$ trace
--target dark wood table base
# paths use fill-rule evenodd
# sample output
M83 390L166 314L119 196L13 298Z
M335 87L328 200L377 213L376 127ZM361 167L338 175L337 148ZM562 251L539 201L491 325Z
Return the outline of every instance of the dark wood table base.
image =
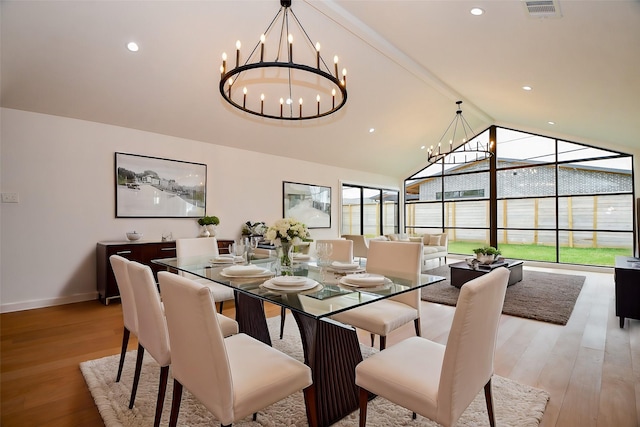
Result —
M294 311L293 315L299 328L304 354L305 362L312 370L313 385L304 391L305 401L309 425L313 427L322 427L329 426L358 409L358 388L355 383L355 366L363 360L355 328L350 327L328 319L319 320ZM268 330L262 300L238 292L236 296L236 317L240 331L270 345L271 341Z

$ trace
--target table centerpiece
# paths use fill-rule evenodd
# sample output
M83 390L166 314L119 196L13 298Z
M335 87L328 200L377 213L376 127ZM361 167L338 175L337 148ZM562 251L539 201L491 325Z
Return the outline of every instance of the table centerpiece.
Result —
M293 275L292 250L295 245L306 241L310 241L310 234L305 224L293 218L284 218L276 221L275 224L269 227L264 235L265 239L270 241L276 247L278 255L277 255L280 266L281 275Z

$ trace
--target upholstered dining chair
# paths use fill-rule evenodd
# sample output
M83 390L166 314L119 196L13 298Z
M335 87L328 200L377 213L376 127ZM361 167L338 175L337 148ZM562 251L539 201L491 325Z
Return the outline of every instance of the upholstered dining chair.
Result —
M122 309L124 326L121 352L117 374L116 382L120 381L131 332L137 337L138 332L136 308L133 293L129 279L128 268L129 260L119 255L113 255L109 258L119 291Z
M422 415L446 427L455 425L460 416L483 388L485 396L490 425L495 426L491 384L494 369L493 365L498 327L510 271L502 267L462 285L446 346L421 337L411 337L368 358L356 366L356 383L360 388L360 427L366 426L367 403L370 391L414 412Z
M181 238L176 240L176 255L178 258L204 255L209 255L213 258L219 256L219 250L216 238ZM218 283L186 273L181 274L211 288L215 301L219 303L219 313L222 313L224 301L234 300L234 293L232 289L228 287Z
M373 347L375 334L380 336L380 351L386 347L386 336L392 331L414 320L414 325L417 337L421 335L420 326L420 290L415 290L356 308L332 316L333 319L370 332L371 336L371 343ZM421 270L422 243L415 242L380 241L372 240L369 244L366 272L404 279L414 283L419 281Z
M218 319L215 315L215 302L210 289L196 282L168 272L160 272L158 276L165 306L165 311L172 350L172 373L174 380L173 397L169 427L177 424L183 387L187 388L224 426L231 426L233 422L253 414L255 420L258 411L300 390L311 393L312 378L310 367L242 333L223 339ZM314 413L316 408L306 408Z
M358 258L359 263L361 263L363 258L368 258L368 253L369 245L364 235L342 235L343 238L353 241L353 256Z
M171 358L171 352L163 304L160 297L152 272L149 266L130 260L127 267L135 302L138 322L138 351L129 408L133 408L140 376L145 349L161 367L154 426L159 426L162 412ZM229 336L238 332L238 325L236 321L216 313L214 317L218 318L221 325L223 336Z
M352 240L342 239L327 239L323 240L317 240L315 245L322 243L328 243L332 244L332 254L328 257L332 261L336 261L349 263L353 261L353 249L354 243Z
M159 426L161 417L171 358L168 333L162 305L151 269L146 265L131 261L127 266L135 303L138 320L138 347L134 377L130 400L129 409L133 408L140 376L145 349L161 367L154 426Z

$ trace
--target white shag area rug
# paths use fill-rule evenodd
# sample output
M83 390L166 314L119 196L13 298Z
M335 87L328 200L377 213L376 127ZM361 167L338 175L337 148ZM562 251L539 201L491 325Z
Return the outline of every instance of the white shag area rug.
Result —
M136 355L136 350L127 353L121 382L115 383L119 354L81 363L80 368L106 426L111 427L121 426L132 427L153 425L160 368L146 352L134 408L128 409ZM547 392L494 375L493 384L494 405L497 425L519 427L538 426L544 412L549 396ZM299 392L258 412L257 421L253 422L251 416L234 424L234 426L270 426L274 427L289 426L308 426L302 392ZM392 426L435 427L439 424L418 415L417 420L412 420L412 412L377 396L368 405L367 426ZM294 319L289 316L286 322L284 339L278 339L280 317L269 318L268 323L274 347L302 361L303 357L299 334ZM182 426L200 427L221 425L185 388L183 394L178 424ZM459 421L457 426L487 426L488 422L484 393L480 392L474 401L466 410ZM168 425L171 402L173 380L170 376L166 394L161 425ZM358 426L358 410L333 425L340 427ZM365 358L378 350L361 345Z

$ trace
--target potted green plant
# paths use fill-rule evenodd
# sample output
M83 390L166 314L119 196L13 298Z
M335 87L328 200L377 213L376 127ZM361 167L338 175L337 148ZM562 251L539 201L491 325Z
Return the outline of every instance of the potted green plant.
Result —
M475 252L476 257L480 263L485 264L490 264L495 261L495 260L501 253L499 250L491 246L485 246L479 248L473 249L474 254Z
M216 227L221 222L217 216L205 216L197 220L199 225L202 226L201 237L211 237L215 236L216 232Z

